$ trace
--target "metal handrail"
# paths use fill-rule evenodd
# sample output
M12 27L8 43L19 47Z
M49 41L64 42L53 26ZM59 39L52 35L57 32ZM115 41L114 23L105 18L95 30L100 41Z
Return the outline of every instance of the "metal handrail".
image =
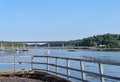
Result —
M62 66L57 64L56 66L56 64L46 63L40 63L34 62L34 64L42 64L50 66L53 66L57 68L59 67L62 68L67 69L67 79L69 79L71 77L72 78L70 74L70 73L69 69L70 70L81 72L82 76L80 79L84 82L87 81L85 77L86 77L85 74L86 72L86 74L90 74L95 75L100 77L101 81L101 82L105 82L104 78L107 78L116 80L120 80L120 77L110 76L112 75L107 75L103 74L103 64L109 65L120 66L120 63L111 62L113 63L109 62L104 62L89 60L84 59L72 58L61 57L49 56L32 56L34 57L38 57L42 58L40 57L47 58L45 57L49 58L53 58L57 60L59 59L63 59L68 61L72 60L76 61L80 61L80 65L81 69L77 69L70 67L69 66L69 62L66 62L67 65L66 66ZM84 70L84 66L83 62L97 63L99 67L99 73L98 73L87 71ZM57 72L59 71L55 71ZM59 73L55 73L57 74ZM61 74L60 72L59 74Z
M13 58L14 62L0 62L0 64L13 64L14 66L14 72L17 72L18 69L16 67L17 64L30 64L31 66L31 68L29 69L33 70L37 70L41 71L43 70L47 72L56 74L57 76L60 75L61 75L68 78L65 79L69 79L71 78L85 82L89 82L90 81L86 80L86 74L90 74L95 75L99 77L100 77L101 82L105 82L105 79L104 78L114 79L115 80L119 80L120 82L120 77L113 76L109 75L105 75L103 72L103 65L106 64L104 65L109 65L120 66L120 63L119 63L103 62L90 60L82 59L75 58L59 57L51 56L43 55L45 56L39 55L40 56L36 55L31 56L1 56L5 58L6 57L6 58L8 57ZM84 63L82 62L94 63L98 64L99 68L97 69L99 69L99 73L88 71L87 72L84 68ZM80 67L79 69L71 67L70 68L70 63L71 59L72 61L76 61L80 62ZM26 57L26 58L30 57L31 60L28 62L18 61L20 62L16 61L17 60L15 59L20 57ZM80 72L82 76L78 78L79 77L73 76L71 76L70 73L72 71ZM58 59L62 59L66 61L66 66L59 65L58 61L61 61ZM37 64L40 65L46 65L47 67L43 69L39 69L34 66L35 65ZM67 74L60 73L58 69L59 68L67 69ZM46 58L46 62L43 62L35 61L36 58ZM50 62L50 59L55 59L55 63L54 64ZM51 66L55 67L55 71L53 71L50 69L50 65Z

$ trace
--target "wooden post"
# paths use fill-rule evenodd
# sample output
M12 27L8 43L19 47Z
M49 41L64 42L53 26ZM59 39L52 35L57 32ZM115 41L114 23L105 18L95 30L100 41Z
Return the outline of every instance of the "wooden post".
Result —
M47 56L47 72L49 72L49 56Z
M103 70L103 65L99 63L98 62L99 67L99 71L100 75L102 75L104 71ZM104 82L104 77L100 76L101 82Z
M16 57L14 55L14 74L16 71Z
M81 60L80 63L80 65L82 78L83 82L84 82L85 78L84 68L84 64Z
M58 76L58 58L56 56L56 76Z
M70 68L69 70L70 66L69 59L66 60L67 64L67 79L70 79L69 75L70 77Z

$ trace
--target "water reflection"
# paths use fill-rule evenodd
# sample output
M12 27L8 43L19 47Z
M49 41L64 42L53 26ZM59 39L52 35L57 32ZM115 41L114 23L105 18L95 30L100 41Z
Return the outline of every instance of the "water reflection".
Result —
M18 55L22 56L26 55L24 56L28 55L26 56L33 55L50 55L55 56L68 57L77 58L81 58L90 60L104 62L109 62L107 61L111 62L120 63L120 52L105 51L98 51L84 50L76 50L72 52L67 49L39 49L41 48L36 49L32 48L34 49L29 49L29 51L11 51L13 50L9 51L7 51L3 52L5 51L0 51L0 55L3 55L1 56L6 55L15 55L13 56Z

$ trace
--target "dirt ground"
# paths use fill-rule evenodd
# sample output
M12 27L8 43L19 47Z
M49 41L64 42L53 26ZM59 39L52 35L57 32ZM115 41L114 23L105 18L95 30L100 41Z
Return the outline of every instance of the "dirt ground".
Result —
M43 81L32 79L26 78L14 77L0 77L0 82L43 82Z

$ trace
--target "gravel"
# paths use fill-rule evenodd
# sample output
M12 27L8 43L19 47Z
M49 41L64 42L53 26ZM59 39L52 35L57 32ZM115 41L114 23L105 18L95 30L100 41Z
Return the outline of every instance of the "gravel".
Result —
M0 82L43 82L43 81L32 79L26 78L14 77L0 77Z

